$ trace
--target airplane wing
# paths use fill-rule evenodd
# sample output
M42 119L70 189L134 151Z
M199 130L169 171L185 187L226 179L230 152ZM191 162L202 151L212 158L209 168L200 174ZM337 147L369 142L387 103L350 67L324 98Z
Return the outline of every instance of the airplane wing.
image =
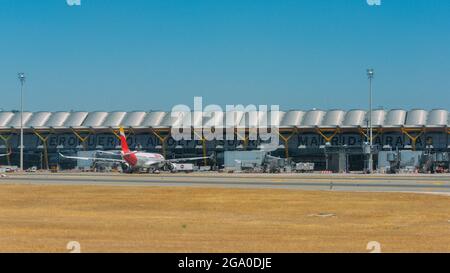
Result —
M164 161L148 161L144 163L145 167L150 167L154 165L158 165L162 163L160 162L164 163Z
M213 158L212 154L211 156L203 157L198 157L184 158L172 159L168 159L165 161L170 162L176 162L193 161L205 159L209 159Z
M267 154L266 157L270 159L274 159L277 160L282 159L284 158L278 157L276 157L269 154Z
M119 151L103 151L97 150L99 151L95 151L95 152L103 154L115 155L120 156L121 154L121 152Z
M12 153L7 153L9 154L0 154L0 157L2 157L10 155Z
M134 151L122 154L122 152L120 151L102 151L98 150L94 152L96 152L96 153L112 155L121 156L135 154L139 152L135 151Z
M60 156L67 159L84 160L93 160L98 161L113 162L122 163L126 163L126 161L122 159L113 159L107 158L89 157L84 157L70 156L66 156L60 153L59 154Z

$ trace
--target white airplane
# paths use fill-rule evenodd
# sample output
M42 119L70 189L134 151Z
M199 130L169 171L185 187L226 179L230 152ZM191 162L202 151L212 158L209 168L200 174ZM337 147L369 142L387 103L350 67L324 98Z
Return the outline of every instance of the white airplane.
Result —
M121 126L120 130L120 134L121 146L122 150L118 153L103 151L98 151L99 153L110 154L118 156L120 155L121 159L106 158L92 157L87 157L67 156L59 153L61 157L69 159L80 160L92 160L97 161L112 162L124 164L126 168L125 172L138 172L145 168L149 172L156 172L165 166L169 166L169 168L173 168L175 162L192 161L199 160L207 158L212 158L212 156L206 157L178 158L180 159L165 159L163 155L156 153L150 153L135 151L130 151L127 143L125 133L123 128Z

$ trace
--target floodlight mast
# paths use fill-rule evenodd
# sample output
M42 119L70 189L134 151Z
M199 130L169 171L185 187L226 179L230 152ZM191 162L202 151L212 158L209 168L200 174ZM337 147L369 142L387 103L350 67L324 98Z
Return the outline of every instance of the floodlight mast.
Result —
M369 121L369 154L368 167L368 171L369 173L373 173L373 133L372 112L372 81L374 77L374 69L370 68L371 69L367 69L367 74L369 81L369 115L368 113Z
M23 165L24 158L24 154L23 152L24 148L23 137L24 139L23 130L23 91L26 78L24 73L18 73L18 77L21 85L20 106L21 107L20 118L20 170L23 171L24 169L24 163Z

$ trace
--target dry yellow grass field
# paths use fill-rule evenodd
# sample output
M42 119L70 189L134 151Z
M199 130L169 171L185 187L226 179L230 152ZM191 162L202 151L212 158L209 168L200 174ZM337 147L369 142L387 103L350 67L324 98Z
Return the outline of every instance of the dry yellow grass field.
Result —
M368 252L365 247L369 241L381 242L383 252L450 252L450 197L417 194L316 192L285 190L227 189L135 187L71 186L0 185L0 252L68 252L65 245L70 241L80 241L82 252ZM321 213L336 214L332 217L316 217Z

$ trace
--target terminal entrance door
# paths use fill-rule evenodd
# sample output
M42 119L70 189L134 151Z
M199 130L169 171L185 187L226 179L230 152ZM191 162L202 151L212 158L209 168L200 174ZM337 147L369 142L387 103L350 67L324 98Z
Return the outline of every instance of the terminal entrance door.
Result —
M355 155L348 155L349 171L364 171L365 157L363 154L359 154Z

